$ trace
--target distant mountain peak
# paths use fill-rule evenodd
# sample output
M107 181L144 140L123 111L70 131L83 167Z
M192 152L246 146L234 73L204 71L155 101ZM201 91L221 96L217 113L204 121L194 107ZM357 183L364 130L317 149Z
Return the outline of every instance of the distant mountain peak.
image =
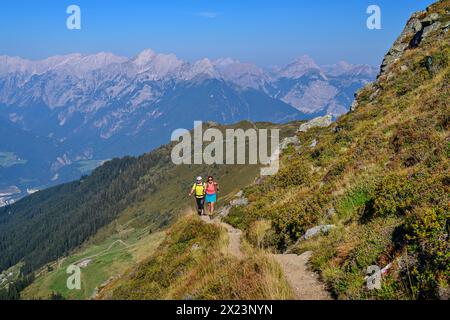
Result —
M298 78L302 76L310 70L313 69L320 69L320 68L311 57L305 54L292 62L286 66L277 71L278 77L293 78Z
M229 57L227 58L220 58L214 61L214 65L221 67L223 67L235 64L240 64L240 61Z
M144 65L150 62L156 55L156 53L151 49L144 49L144 50L134 57L133 62L134 63L137 65Z
M172 54L167 54L157 53L151 49L145 49L132 59L131 62L137 69L136 71L139 73L145 73L149 74L151 79L161 79L175 72L184 64L184 61L180 60L176 55Z
M375 77L378 70L370 65L364 64L358 64L358 65L350 63L342 60L334 64L326 65L325 64L322 68L328 75L335 76L347 75L348 76L354 76L363 75L371 77Z
M204 76L218 78L220 77L220 75L216 69L213 62L209 59L208 58L204 58L200 60L199 60L192 64L190 64L184 74L184 78L188 80L195 78L199 76Z

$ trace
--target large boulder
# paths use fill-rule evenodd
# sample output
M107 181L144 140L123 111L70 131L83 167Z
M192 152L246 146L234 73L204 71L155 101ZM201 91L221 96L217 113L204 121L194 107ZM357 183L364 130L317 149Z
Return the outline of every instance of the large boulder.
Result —
M230 205L233 206L244 206L248 205L248 199L246 198L237 198L239 199L235 199L230 202Z
M316 118L300 125L298 132L306 132L313 128L320 127L327 127L331 125L332 121L332 115L327 115L325 116Z
M441 28L445 31L446 24L445 26L438 20L442 17L435 13L429 14L425 11L414 13L407 23L403 31L385 56L381 66L381 71L380 76L384 73L389 70L390 66L400 58L407 49L412 49L418 47L423 40L432 32Z
M284 139L283 140L280 145L281 150L285 150L286 149L291 145L298 145L300 141L299 140L297 136L293 136L295 137L288 137Z
M307 230L305 234L302 237L303 240L307 240L312 238L318 235L328 233L331 229L335 227L334 225L320 225L318 226L317 226Z

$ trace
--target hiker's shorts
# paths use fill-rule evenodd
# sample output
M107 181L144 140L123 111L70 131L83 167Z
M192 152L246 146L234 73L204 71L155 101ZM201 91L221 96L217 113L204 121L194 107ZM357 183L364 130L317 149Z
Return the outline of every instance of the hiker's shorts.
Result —
M216 203L217 201L217 195L215 194L206 194L206 203Z

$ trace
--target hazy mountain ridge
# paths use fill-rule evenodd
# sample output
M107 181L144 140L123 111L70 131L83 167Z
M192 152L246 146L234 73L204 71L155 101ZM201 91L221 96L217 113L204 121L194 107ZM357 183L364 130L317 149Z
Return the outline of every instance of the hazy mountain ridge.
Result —
M142 154L168 141L172 131L180 127L191 128L194 120L214 121L225 124L235 123L242 120L284 122L296 119L305 119L328 113L336 115L347 112L352 102L354 91L376 77L372 67L343 63L336 65L328 75L328 68L321 69L309 56L304 56L290 64L277 70L266 71L250 63L245 63L229 58L212 61L206 58L192 63L181 60L173 54L161 54L147 48L132 59L103 52L91 55L75 54L50 57L44 60L32 61L16 57L0 56L0 116L17 130L27 131L30 137L45 137L55 146L53 151L39 159L39 163L49 163L44 175L35 176L36 168L34 160L23 164L24 168L15 167L4 169L0 173L3 187L17 185L22 191L27 188L40 188L80 177L78 161L100 161L117 156ZM15 153L20 157L29 160L35 156L12 148L0 150ZM8 136L1 137L9 141Z
M326 74L331 76L360 77L362 81L368 81L374 78L376 74L375 68L365 65L353 65L346 62L340 62L336 65L320 67L309 57L305 55L284 67L268 71L249 63L245 63L229 58L212 61L207 58L191 63L179 59L173 54L158 54L150 49L146 49L133 58L129 59L108 53L101 53L90 55L72 54L64 56L57 56L38 61L32 61L16 57L0 56L0 102L7 105L25 106L40 99L51 109L63 107L69 102L86 112L96 110L91 107L87 109L81 107L90 100L97 100L96 108L105 107L112 99L118 100L125 94L135 88L137 84L148 81L155 81L167 85L202 78L213 78L231 82L243 89L250 88L265 90L269 87L277 88L276 82L280 79L299 79L309 72L317 70L326 78ZM164 86L160 86L161 91L155 88L151 91L153 99L144 99L132 104L134 106L147 102L155 101L164 91ZM20 95L13 91L20 88L24 90ZM70 83L72 89L67 93L67 87ZM57 90L61 88L65 88L64 93ZM317 107L314 112L322 111ZM93 97L94 92L97 96Z

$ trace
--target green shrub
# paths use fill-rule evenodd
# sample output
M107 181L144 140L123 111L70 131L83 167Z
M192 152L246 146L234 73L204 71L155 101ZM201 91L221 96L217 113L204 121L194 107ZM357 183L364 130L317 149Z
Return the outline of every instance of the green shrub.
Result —
M393 80L395 82L394 86L396 95L400 97L416 89L421 85L427 80L430 79L430 75L426 67L424 62L426 58L421 59L423 60L415 61L409 69L403 72L399 73Z
M309 175L309 170L304 164L296 163L280 170L278 174L271 180L274 185L279 188L283 188L284 189L293 186L299 186L303 184L308 181Z
M283 250L290 244L299 239L306 231L309 228L316 224L323 213L325 208L326 196L321 193L319 193L307 198L305 198L296 202L296 201L273 208L274 212L272 219L274 231L278 238L278 247Z
M411 210L413 203L416 201L417 193L416 187L412 181L406 177L396 174L389 174L382 179L378 184L375 190L372 205L373 212L370 212L375 216L385 217L391 215L402 215L406 213L406 211Z
M324 182L329 182L342 175L345 171L347 164L348 166L348 161L344 160L342 160L331 166L331 167L326 174L323 179Z
M241 206L237 206L231 208L229 213L224 220L227 223L231 225L236 228L244 230L248 228L249 222L249 214L245 212L245 208Z
M413 267L412 273L414 285L413 289L418 293L419 297L426 298L437 298L439 286L448 286L450 277L450 261L449 228L450 208L431 208L417 209L407 220L405 227L406 234L405 236L409 250L417 255L418 261Z
M434 76L440 72L440 71L448 66L450 53L450 49L446 48L448 49L442 51L438 51L434 53L430 56L427 56L422 62L422 66L424 66L431 75Z

